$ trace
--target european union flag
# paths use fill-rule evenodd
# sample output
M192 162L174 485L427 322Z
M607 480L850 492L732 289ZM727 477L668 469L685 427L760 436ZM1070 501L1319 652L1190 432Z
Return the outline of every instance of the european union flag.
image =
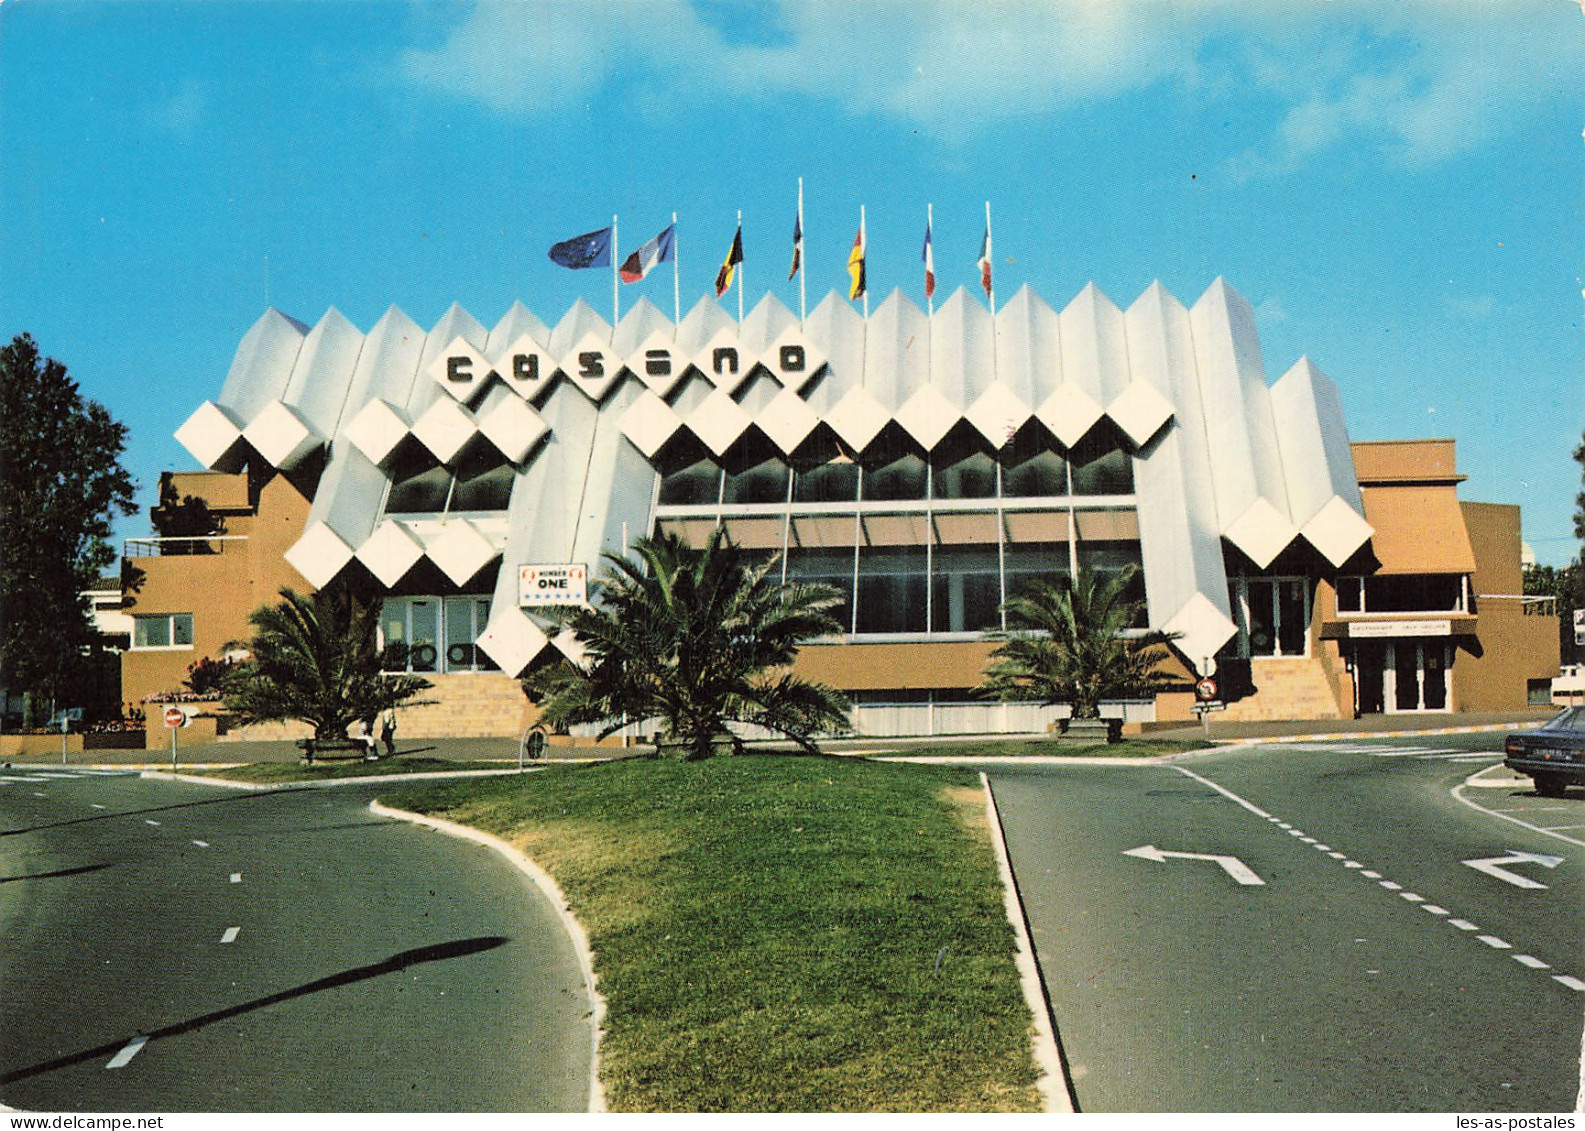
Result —
M549 251L549 258L556 263L567 268L578 269L610 265L612 228L609 227L574 237L555 244Z

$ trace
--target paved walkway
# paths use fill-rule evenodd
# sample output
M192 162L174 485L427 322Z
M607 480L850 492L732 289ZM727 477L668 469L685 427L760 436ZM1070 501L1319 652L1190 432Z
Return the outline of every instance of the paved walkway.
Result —
M1194 739L1208 737L1215 742L1247 742L1263 740L1325 740L1366 735L1424 735L1481 731L1502 731L1535 725L1555 715L1556 709L1542 707L1508 712L1466 713L1425 713L1367 716L1357 719L1307 720L1229 723L1218 721L1213 714L1208 729L1200 724L1187 724L1181 728L1152 730L1145 738Z

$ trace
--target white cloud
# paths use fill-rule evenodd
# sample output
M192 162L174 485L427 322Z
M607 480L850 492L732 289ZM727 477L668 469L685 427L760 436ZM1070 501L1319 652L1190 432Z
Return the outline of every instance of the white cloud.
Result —
M1269 0L801 0L780 6L772 44L729 42L685 0L610 0L589 4L550 0L505 4L485 0L436 47L406 51L399 66L407 80L506 112L536 115L587 102L615 81L635 81L677 105L717 97L811 96L830 99L855 112L892 116L941 137L962 137L1009 116L1051 111L1175 81L1207 101L1236 100L1266 108L1276 124L1268 141L1235 158L1230 171L1245 177L1287 172L1335 146L1361 142L1381 146L1405 164L1432 163L1479 143L1537 100L1574 90L1582 55L1578 34L1558 34L1559 0L1339 0L1321 5Z

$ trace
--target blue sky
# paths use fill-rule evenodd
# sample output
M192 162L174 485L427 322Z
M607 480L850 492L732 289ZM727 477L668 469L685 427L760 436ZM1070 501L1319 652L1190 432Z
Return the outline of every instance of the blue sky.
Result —
M0 9L0 333L29 332L132 431L127 460L149 503L160 471L194 466L170 434L220 385L239 339L268 303L309 324L334 305L365 330L393 303L428 327L455 301L490 325L518 298L552 324L579 295L609 311L608 275L559 269L544 254L552 242L620 219L623 252L657 233L676 211L684 309L709 289L742 209L748 304L769 289L796 310L796 283L786 282L798 176L804 178L809 305L841 285L861 203L867 208L872 295L924 296L919 259L926 204L934 203L938 299L973 282L987 199L993 208L998 299L1026 283L1059 309L1089 280L1125 307L1155 278L1189 304L1220 274L1254 304L1270 380L1306 354L1340 385L1353 439L1456 437L1466 498L1522 504L1525 534L1544 563L1575 553L1569 519L1581 476L1569 454L1585 427L1585 176L1585 17L1577 0L1196 0L872 0L793 3L662 0L513 4L8 0ZM670 272L622 289L624 309L643 293L669 311ZM141 515L122 534L147 532Z

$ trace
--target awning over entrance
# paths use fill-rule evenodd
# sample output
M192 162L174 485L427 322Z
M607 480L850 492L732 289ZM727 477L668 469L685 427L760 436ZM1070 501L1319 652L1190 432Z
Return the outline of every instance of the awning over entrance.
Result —
M1475 562L1457 495L1451 485L1421 486L1361 487L1367 520L1375 530L1370 543L1381 565L1381 574L1473 573Z

